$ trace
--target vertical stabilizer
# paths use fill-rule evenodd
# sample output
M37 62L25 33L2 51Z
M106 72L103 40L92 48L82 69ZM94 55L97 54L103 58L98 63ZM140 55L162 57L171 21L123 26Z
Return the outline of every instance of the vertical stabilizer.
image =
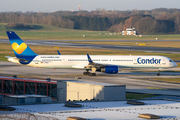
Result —
M38 55L36 54L32 51L28 45L25 45L27 44L23 42L25 41L21 40L21 39L15 32L11 31L8 31L6 32L8 36L13 50L16 57L20 59L27 60L32 60Z

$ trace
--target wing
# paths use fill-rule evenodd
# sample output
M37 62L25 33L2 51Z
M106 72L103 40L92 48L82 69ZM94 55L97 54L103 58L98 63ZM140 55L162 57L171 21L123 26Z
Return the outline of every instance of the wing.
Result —
M89 63L87 66L84 66L85 70L86 69L92 70L92 74L93 73L96 71L108 73L118 73L119 67L115 65L105 64L97 63L93 62L93 61L89 55L88 53L87 56Z

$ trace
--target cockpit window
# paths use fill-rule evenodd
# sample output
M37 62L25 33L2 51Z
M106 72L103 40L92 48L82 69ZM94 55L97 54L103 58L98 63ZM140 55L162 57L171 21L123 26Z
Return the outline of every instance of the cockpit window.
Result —
M169 62L174 62L171 60L169 60Z

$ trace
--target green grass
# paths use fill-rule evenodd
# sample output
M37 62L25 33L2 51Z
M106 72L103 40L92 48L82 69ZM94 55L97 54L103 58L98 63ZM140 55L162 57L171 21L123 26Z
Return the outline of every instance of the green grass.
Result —
M73 39L76 40L88 38L92 39L97 36L98 36L98 33L102 33L103 32L95 31L89 31L81 30L67 29L59 27L44 25L35 25L35 29L30 29L32 30L26 29L13 29L6 26L6 24L1 24L0 22L0 26L4 29L0 29L0 39L8 39L6 33L6 31L14 31L23 39L44 40L69 40ZM87 36L88 37L83 37L83 35Z
M106 35L104 34L109 32L105 31L91 31L79 30L67 29L53 26L43 25L35 25L35 29L29 30L16 29L8 28L5 23L0 23L0 39L8 39L8 38L5 31L8 30L13 30L23 39L43 40L54 39L75 40L80 40L87 39L85 40L92 39L106 39L110 40L117 39L146 39L153 39L159 36L159 38L180 38L180 35L152 35L140 37L131 36L113 35ZM78 48L74 48L62 47L58 49L62 54L71 54L75 55L86 54L88 53L92 55L96 55L100 54L105 55L154 55L159 55L168 57L174 60L180 60L180 54L162 53L155 53L151 52L120 50L96 49ZM34 51L38 54L57 54L55 49L53 48L56 46L47 46L49 47L43 46L31 46ZM14 54L10 45L6 44L0 44L0 60L5 62L6 58L3 56L14 56ZM168 47L176 46L176 47L180 46L180 42L146 42L145 41L146 45L153 46L159 46ZM124 45L134 45L137 43L135 42L106 42L102 41L104 42L92 42L90 43L99 44L105 44ZM82 37L83 35L88 36L86 37ZM180 66L180 64L177 65Z
M140 94L130 93L126 93L126 99L139 99L153 97L157 95L151 94Z
M157 78L153 79L150 80L153 80L158 81L162 81L174 83L180 83L180 78Z
M157 38L163 40L173 40L180 39L180 34L166 35L148 35L140 37L136 36L132 36L114 35L110 35L108 31L91 31L81 30L67 29L53 26L43 25L34 25L34 29L13 29L6 26L6 23L0 23L0 39L8 39L6 33L6 31L15 31L22 39L45 40L154 40ZM85 35L85 37L82 36Z

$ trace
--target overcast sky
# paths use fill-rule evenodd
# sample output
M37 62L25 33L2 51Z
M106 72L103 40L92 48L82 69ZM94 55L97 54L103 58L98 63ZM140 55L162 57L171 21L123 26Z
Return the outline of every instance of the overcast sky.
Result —
M63 10L73 10L77 11L79 3L81 3L81 9L90 11L95 10L98 8L103 8L107 10L131 10L135 9L142 10L150 10L156 8L179 8L180 10L180 0L0 0L0 12L5 12L14 11L14 12L18 11L27 12L25 11L44 12L53 12Z

